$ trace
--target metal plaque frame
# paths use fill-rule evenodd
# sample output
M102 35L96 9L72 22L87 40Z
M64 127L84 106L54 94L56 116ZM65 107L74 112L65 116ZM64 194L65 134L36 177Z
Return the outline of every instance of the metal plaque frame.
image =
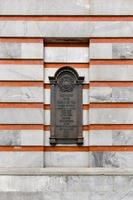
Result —
M50 116L51 120L50 137L50 143L51 145L62 144L73 144L82 145L83 143L82 122L83 109L82 108L82 87L84 79L84 77L80 77L75 69L72 68L68 66L66 66L61 68L56 72L54 77L49 77L51 88L51 111Z

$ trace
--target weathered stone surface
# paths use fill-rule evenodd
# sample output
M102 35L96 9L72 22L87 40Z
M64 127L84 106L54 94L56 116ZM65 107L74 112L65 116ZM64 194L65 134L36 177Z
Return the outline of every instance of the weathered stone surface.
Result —
M116 176L112 176L108 175L104 176L100 175L101 176L94 176L96 175L90 176L89 175L81 176L80 174L76 176L66 176L68 175L62 176L35 176L37 177L29 176L0 176L0 193L2 200L6 200L10 197L11 200L24 200L28 200L37 198L39 200L50 200L54 198L56 200L80 200L84 198L84 200L96 200L111 199L116 200L121 199L128 200L132 200L133 188L133 175L121 176L123 175Z

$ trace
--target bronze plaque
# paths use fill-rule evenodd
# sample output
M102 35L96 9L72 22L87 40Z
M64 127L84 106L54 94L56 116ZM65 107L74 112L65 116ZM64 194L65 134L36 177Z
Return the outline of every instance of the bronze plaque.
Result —
M77 143L78 145L82 145L83 143L82 128L82 86L84 79L84 77L79 77L78 74L73 68L69 67L64 67L59 69L56 73L54 77L49 77L49 78L51 85L51 130L50 143L51 145L62 144L72 144Z

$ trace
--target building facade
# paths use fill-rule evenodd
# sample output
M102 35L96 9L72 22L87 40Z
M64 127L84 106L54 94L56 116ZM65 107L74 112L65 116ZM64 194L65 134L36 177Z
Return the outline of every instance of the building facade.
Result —
M0 199L4 200L8 198L18 200L43 199L50 200L54 198L58 200L77 199L94 200L117 200L121 199L128 200L132 199L133 171L133 64L133 4L132 0L65 0L0 0ZM50 77L56 77L57 72L65 67L69 67L75 71L79 77L83 77L81 101L82 119L79 121L80 125L80 134L83 138L83 144L78 146L75 142L62 143L60 142L54 146L50 143L51 132L53 125L51 112L53 108L52 101L57 99L51 97L52 86L50 81ZM78 120L80 114L76 114L74 120L78 115Z

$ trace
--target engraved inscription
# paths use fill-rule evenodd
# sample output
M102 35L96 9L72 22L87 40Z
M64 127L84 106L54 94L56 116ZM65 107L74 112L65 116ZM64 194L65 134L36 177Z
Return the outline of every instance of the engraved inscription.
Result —
M51 132L50 143L54 145L58 143L66 144L70 143L70 144L74 143L81 144L83 143L82 132L82 111L81 107L82 101L82 86L81 86L84 79L83 77L79 77L76 71L69 67L64 67L57 71L57 72L54 77L49 77L50 81L52 85L51 96L51 108L52 106L51 115Z

